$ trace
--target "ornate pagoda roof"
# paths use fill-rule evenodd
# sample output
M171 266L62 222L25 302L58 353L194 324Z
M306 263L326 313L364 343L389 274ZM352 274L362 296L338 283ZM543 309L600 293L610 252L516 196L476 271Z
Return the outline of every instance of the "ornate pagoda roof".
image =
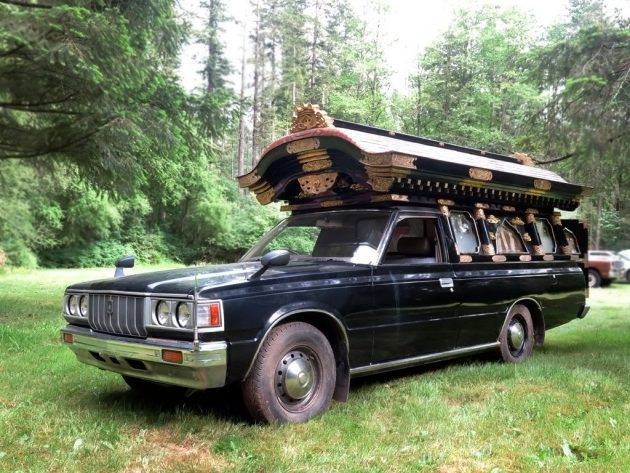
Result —
M249 188L262 204L278 201L286 201L288 210L296 210L359 204L370 202L435 202L437 198L475 201L545 209L575 210L580 198L589 192L590 188L569 183L552 171L530 165L532 161L525 155L516 153L512 156L502 155L343 121L332 119L316 105L305 104L295 110L290 134L279 139L265 149L256 167L250 172L238 178L240 186Z

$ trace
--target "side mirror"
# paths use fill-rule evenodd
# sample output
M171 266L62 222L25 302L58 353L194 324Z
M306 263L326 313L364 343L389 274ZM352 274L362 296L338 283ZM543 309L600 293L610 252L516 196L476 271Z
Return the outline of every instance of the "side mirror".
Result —
M134 267L135 261L134 256L125 256L116 261L115 266L116 268L114 277L116 278L124 276L124 268L130 268Z
M283 266L287 265L290 261L290 255L289 251L285 250L272 250L263 256L260 260L262 267L248 278L250 280L259 279L262 275L269 267L274 266Z

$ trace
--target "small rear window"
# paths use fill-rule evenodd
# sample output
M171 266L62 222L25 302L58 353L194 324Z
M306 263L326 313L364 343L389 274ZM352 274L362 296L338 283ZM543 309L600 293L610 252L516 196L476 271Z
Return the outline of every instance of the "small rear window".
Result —
M555 240L552 228L548 220L544 219L537 219L536 224L543 248L545 253L554 253L556 248Z
M468 212L455 211L450 213L449 219L460 253L477 253L479 249L478 237L474 221Z
M571 254L580 254L580 251L579 246L577 242L577 239L573 233L569 230L565 228L564 231L568 244L569 247L571 251Z

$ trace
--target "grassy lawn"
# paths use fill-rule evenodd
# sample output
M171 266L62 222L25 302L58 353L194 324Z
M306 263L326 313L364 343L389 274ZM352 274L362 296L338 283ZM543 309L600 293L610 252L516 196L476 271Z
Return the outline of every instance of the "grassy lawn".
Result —
M119 376L80 364L59 342L61 292L68 283L112 275L112 269L102 270L46 270L0 274L0 471L239 471L390 472L424 471L452 472L581 471L630 472L630 284L591 291L592 310L588 317L548 332L545 347L537 350L530 361L521 365L505 365L480 357L354 381L348 403L334 403L328 414L303 425L273 427L249 424L236 388L197 394L189 398L145 398L132 394Z

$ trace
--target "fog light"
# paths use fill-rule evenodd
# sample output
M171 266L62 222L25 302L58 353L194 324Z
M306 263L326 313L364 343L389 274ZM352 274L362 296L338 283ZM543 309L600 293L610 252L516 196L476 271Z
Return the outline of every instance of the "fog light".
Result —
M183 363L183 354L181 351L167 350L162 350L162 359L167 362L180 364Z
M65 343L72 344L73 342L73 335L68 333L63 333L63 340Z

